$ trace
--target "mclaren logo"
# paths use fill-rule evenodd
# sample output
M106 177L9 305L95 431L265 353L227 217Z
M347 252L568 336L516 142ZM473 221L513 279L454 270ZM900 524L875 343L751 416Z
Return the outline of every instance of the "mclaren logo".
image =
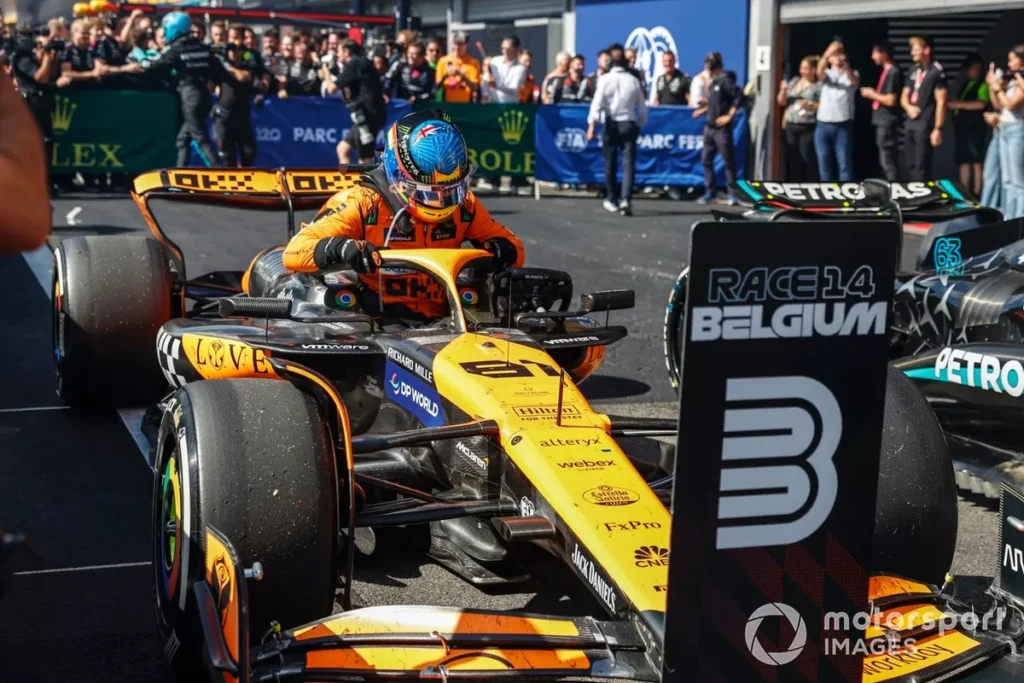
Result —
M799 542L812 534L825 522L834 505L838 489L837 473L832 459L839 444L843 426L842 415L838 403L830 390L816 379L800 376L733 378L727 380L717 538L716 548L723 549L785 545Z

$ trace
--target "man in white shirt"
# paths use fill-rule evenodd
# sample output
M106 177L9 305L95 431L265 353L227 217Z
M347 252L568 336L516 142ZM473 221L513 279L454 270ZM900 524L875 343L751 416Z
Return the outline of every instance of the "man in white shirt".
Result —
M519 101L519 92L526 80L527 76L526 68L519 60L520 41L517 36L511 35L504 38L501 44L502 56L491 59L488 71L484 76L489 89L489 94L492 102L503 103L515 103Z
M627 64L622 46L617 44L611 47L611 71L599 77L588 117L587 139L592 140L595 136L596 123L603 121L603 150L605 158L606 196L602 206L610 212L619 212L625 216L632 215L631 203L636 161L636 149L640 128L646 123L648 115L645 92L639 80L627 70ZM617 176L618 168L618 155L620 148L622 153L623 175L621 194Z

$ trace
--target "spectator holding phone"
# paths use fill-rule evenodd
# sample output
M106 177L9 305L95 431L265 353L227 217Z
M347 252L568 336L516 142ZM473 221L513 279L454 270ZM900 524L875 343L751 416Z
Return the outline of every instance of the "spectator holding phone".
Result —
M999 111L1000 167L1002 182L1002 204L1004 216L1008 219L1024 217L1024 73L1024 44L1013 46L1008 55L1008 77L1004 83L1003 74L991 63L987 79L993 105Z
M814 182L818 181L817 158L815 153L814 138L817 112L821 90L821 85L817 77L818 57L809 55L801 61L798 75L788 81L782 80L777 98L777 104L784 108L783 114L784 150L784 179L790 182Z
M817 75L822 84L816 119L815 136L814 140L820 180L826 182L853 181L853 148L854 96L861 80L859 74L849 62L842 43L836 39L826 49L817 67Z
M940 65L932 59L933 40L924 36L912 36L909 41L912 59L915 65L902 92L901 105L907 116L904 150L908 165L908 180L923 181L928 179L932 172L933 149L942 144L942 128L945 122L947 94L947 75Z
M453 33L451 50L449 54L439 58L436 74L436 81L443 93L443 100L449 102L471 102L478 96L481 80L481 71L480 62L468 53L467 40L466 34L462 31Z

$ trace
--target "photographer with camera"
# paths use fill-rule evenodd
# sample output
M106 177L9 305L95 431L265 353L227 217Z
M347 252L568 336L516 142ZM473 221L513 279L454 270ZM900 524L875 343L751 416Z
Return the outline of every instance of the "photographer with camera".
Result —
M29 32L21 32L13 39L13 53L11 58L12 74L19 90L42 133L47 161L52 157L52 121L51 114L54 103L54 85L58 77L59 69L59 55L66 49L62 40L49 38L49 29L43 29L46 35L34 36Z
M353 124L337 147L339 163L344 166L352 163L351 156L353 149L357 150L359 163L372 163L377 135L383 128L386 121L386 110L381 80L372 63L364 56L363 47L353 39L347 39L341 43L340 53L341 72L326 84L325 95L331 95L340 90Z

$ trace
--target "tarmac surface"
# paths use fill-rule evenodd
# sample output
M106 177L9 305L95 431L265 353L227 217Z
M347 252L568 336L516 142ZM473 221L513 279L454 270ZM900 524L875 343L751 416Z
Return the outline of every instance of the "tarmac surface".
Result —
M81 417L62 409L54 392L50 335L50 259L48 249L23 256L0 256L0 472L0 527L27 534L44 559L44 567L14 576L0 602L0 683L148 682L158 680L160 649L153 613L149 531L152 477L131 429L137 416L127 412ZM632 219L606 213L597 200L560 197L490 197L485 200L491 212L525 239L530 265L563 269L573 274L577 293L612 288L636 289L636 309L613 314L613 321L628 326L630 337L611 348L601 374L582 386L595 405L615 414L674 416L677 409L663 366L661 330L666 298L688 250L688 226L708 216L695 203L637 199ZM356 563L355 599L358 604L430 604L571 614L600 614L599 606L568 573L543 577L544 592L528 585L510 593L486 594L466 584L424 557L402 552L399 541ZM257 250L285 239L284 215L187 206L156 206L157 218L185 250L190 277L215 269L243 269ZM984 499L961 499L958 547L954 565L959 595L970 600L982 594L995 570L997 537L995 508ZM55 201L53 244L73 235L145 233L145 229L134 203L124 196L79 195ZM917 238L905 239L904 267L911 266Z

